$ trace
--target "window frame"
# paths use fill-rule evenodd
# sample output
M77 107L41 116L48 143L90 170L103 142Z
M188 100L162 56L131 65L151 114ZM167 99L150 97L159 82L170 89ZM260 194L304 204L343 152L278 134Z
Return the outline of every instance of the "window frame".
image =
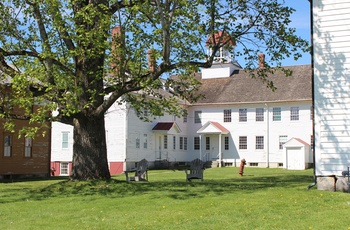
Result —
M256 108L256 121L259 122L263 122L264 120L264 108Z
M224 138L224 148L225 150L229 150L229 138L230 137L226 136Z
M168 135L164 135L163 138L164 136L163 147L165 149L169 148L168 147Z
M202 119L202 111L198 110L199 111L194 111L194 123L201 123Z
M23 142L25 142L24 157L29 158L33 157L32 156L32 145L33 139L30 137L25 137L25 141Z
M143 148L146 149L148 148L148 134L144 134L143 137L143 141L144 139L143 144Z
M183 138L185 137L180 136L179 139L179 149L182 150L183 150Z
M64 176L68 176L70 172L69 171L69 162L60 162L60 175ZM65 165L66 165L66 168L62 166ZM65 172L64 169L65 171L66 169L66 173L62 173L64 172L63 171Z
M183 123L187 123L188 119L188 111L186 110L184 110L183 115Z
M136 149L140 149L140 139L138 136L135 140L135 145Z
M255 141L255 149L258 150L264 150L264 136L256 136Z
M194 139L194 147L193 145L194 149L195 150L200 150L200 140L199 136L195 136Z
M232 122L232 110L230 109L225 109L223 112L223 122Z
M210 137L208 136L206 136L206 150L210 150Z
M69 148L69 133L71 132L67 131L62 131L61 134L61 149L68 150Z
M11 157L12 155L12 135L4 135L4 144L3 146L4 152L3 156L6 157Z
M288 140L288 136L286 135L280 135L279 138L279 150L283 150L283 146L287 141Z
M282 119L281 120L282 116L282 111L281 107L273 107L273 121L281 121Z
M239 136L239 149L242 150L246 150L248 145L247 144L247 136Z
M298 121L299 119L299 107L295 106L291 107L290 108L290 120L293 121Z
M247 122L247 108L242 108L240 109L239 110L239 122Z
M173 150L176 150L176 136L173 136Z

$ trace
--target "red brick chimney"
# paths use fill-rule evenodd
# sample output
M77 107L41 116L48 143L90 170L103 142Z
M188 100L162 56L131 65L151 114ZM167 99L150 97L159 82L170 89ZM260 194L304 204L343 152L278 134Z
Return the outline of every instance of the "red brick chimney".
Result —
M156 64L154 56L152 54L152 50L150 50L152 49L148 50L148 67L151 72L155 72L156 68Z
M263 53L262 53L258 54L258 56L259 68L264 68L265 56Z
M112 53L115 58L113 60L111 66L113 70L114 68L114 74L120 74L119 71L123 71L118 69L118 66L122 66L124 61L124 57L122 48L123 46L122 29L120 26L117 26L112 28Z

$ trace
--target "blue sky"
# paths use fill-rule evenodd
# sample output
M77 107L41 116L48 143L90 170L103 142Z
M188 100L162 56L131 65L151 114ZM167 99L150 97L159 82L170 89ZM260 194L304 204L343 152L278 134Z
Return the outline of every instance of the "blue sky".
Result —
M311 42L310 25L310 4L308 0L285 0L287 6L294 8L296 10L293 14L291 18L292 22L291 21L290 27L292 27L296 29L296 34L306 40L310 42ZM282 61L282 66L290 66L295 65L310 64L311 62L311 55L308 53L304 53L302 57L296 61L291 57ZM244 58L242 57L237 57L238 62L243 66L244 66Z
M310 4L308 0L286 0L286 5L290 6L296 10L292 16L291 21L292 19L291 27L297 28L296 29L296 31L297 35L310 42L311 42L310 25ZM311 62L311 56L309 53L305 53L302 58L296 61L292 59L294 58L286 59L283 63L284 67L285 66L301 64L310 64Z

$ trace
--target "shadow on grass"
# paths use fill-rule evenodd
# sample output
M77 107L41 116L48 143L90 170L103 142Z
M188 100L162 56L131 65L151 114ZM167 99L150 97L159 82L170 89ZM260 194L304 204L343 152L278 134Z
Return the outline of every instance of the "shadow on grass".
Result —
M263 175L259 176L249 175L238 177L218 179L214 177L209 177L203 181L197 180L190 182L186 182L178 177L174 178L165 178L154 176L154 181L146 182L134 182L128 183L123 180L113 179L106 181L99 180L91 181L72 181L66 180L57 182L52 182L48 185L40 185L23 192L17 199L12 196L18 192L12 187L13 191L9 191L0 198L0 203L4 203L25 200L42 200L55 197L73 197L77 196L81 197L85 196L91 199L98 199L99 197L122 198L134 196L148 195L155 199L166 196L173 199L184 200L194 198L199 198L210 195L219 196L225 194L231 194L239 192L252 193L257 191L271 188L290 189L297 189L312 182L313 179L311 175L296 175L288 173L276 175ZM6 196L11 197L11 199L6 199Z

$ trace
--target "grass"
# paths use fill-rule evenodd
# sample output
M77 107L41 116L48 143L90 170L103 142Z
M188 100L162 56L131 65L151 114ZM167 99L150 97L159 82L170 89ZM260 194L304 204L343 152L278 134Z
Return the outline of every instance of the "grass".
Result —
M150 182L136 182L126 183L124 175L119 175L108 181L97 181L79 182L67 181L67 178L52 178L44 180L40 180L5 182L0 183L0 229L156 229L332 229L350 229L350 194L346 193L322 191L318 190L314 187L309 190L305 189L313 182L312 170L298 171L292 171L280 169L245 168L245 173L243 177L238 177L238 168L231 167L207 169L204 174L204 181L185 182L185 175L184 171L160 170L150 170L149 175Z

